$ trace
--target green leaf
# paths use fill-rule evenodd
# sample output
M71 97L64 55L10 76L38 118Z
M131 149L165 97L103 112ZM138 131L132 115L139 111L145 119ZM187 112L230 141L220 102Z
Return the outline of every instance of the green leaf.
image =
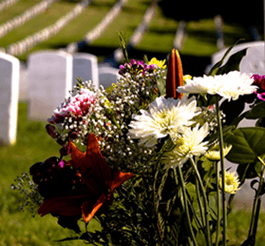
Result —
M265 116L265 102L261 102L261 103L256 104L252 109L245 114L245 118L249 119L253 119L264 118Z
M235 70L239 71L239 65L242 59L246 54L247 48L246 48L232 55L229 59L227 63L223 66L219 68L216 74L224 74Z
M228 49L225 53L221 60L214 65L208 74L209 76L213 76L216 75L216 74L218 70L222 64L224 60L234 46L234 45L229 48Z
M239 128L235 130L231 133L227 134L225 141L233 146L226 158L230 161L236 163L241 164L245 164L250 163L256 161L257 156L262 156L265 152L265 130L264 128L256 127L249 127L245 128Z
M243 184L245 181L245 179L252 179L258 177L257 169L260 164L256 165L258 166L256 167L255 163L251 163L247 164L244 164L238 165L237 170L237 172L239 176L240 183Z
M244 39L239 39L234 45L228 48L221 60L214 65L208 74L209 76L213 76L216 75L217 72L219 68L220 68L224 61L227 56L235 45L236 45L241 41Z
M165 96L166 94L166 80L160 77L160 78L157 79L157 86L161 96Z

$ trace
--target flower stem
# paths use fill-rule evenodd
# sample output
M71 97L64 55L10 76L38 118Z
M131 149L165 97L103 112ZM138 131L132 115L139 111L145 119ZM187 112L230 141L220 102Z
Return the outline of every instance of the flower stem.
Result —
M197 180L198 179L200 187L202 192L204 205L205 218L205 222L206 228L205 235L207 243L208 246L210 246L212 245L211 240L210 228L209 223L209 208L207 199L206 194L205 188L204 188L202 180L200 176L200 174L194 161L193 158L190 158L190 161L195 172L196 176Z
M205 218L203 210L203 208L200 196L200 192L199 188L198 179L195 179L196 185L195 184L196 188L196 193L199 206L201 216L202 220L202 225L204 226L206 225Z
M220 227L220 221L221 223L220 214L220 198L219 181L220 176L219 173L219 163L220 162L216 161L216 193L217 201L216 199L217 207L217 219L216 236L215 245L219 245L219 241Z
M259 214L260 206L258 206L261 200L260 195L263 187L263 183L265 170L265 164L263 160L258 156L259 161L263 164L262 171L260 178L259 186L257 191L255 195L253 207L251 219L251 222L249 230L248 238L250 238L250 236L254 236L255 239L255 236L257 228L257 223L254 222L257 221Z
M222 200L223 218L223 246L224 246L228 245L225 243L227 242L226 238L227 220L227 213L226 202L225 183L225 172L224 155L223 151L224 147L223 136L222 126L220 112L218 101L218 99L216 96L216 109L218 125L219 140L220 150L221 171L222 185Z
M196 239L196 238L193 231L192 224L189 213L189 209L188 207L186 191L185 186L184 180L181 168L179 165L177 168L180 179L180 181L182 189L184 203L186 215L187 215L187 219L188 225L190 232L193 243L196 246L198 246ZM178 183L176 170L174 167L174 175L176 182L177 185Z

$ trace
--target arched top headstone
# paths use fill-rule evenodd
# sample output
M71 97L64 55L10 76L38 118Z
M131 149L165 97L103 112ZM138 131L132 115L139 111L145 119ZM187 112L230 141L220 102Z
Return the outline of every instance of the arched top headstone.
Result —
M99 81L100 85L101 85L105 88L106 88L112 85L112 83L117 83L121 76L118 72L119 72L119 69L118 69L111 67L104 66L99 68Z
M35 52L29 55L28 60L28 80L29 78L28 95L30 100L29 111L29 117L33 119L41 120L45 120L51 116L56 108L63 102L64 98L69 97L69 92L72 88L73 68L73 56L63 51L43 50L45 51L41 51Z
M0 144L12 144L16 142L17 122L18 101L19 81L19 68L20 64L18 59L10 55L4 53L0 53L0 113Z
M81 77L82 81L87 81L91 80L93 81L93 85L95 85L95 88L99 89L99 84L98 65L98 61L96 56L91 54L85 53L78 53L74 55L73 60L73 86L75 85L76 79L77 77Z
M254 41L256 42L251 42L239 44L233 47L233 48L228 55L224 61L224 63L226 63L230 56L243 49L248 48L247 51L246 56L242 58L242 60L240 64L240 71L245 73L256 74L264 75L265 73L265 42L263 41ZM224 49L212 55L212 65L213 65L219 61L223 56L227 50L228 49Z

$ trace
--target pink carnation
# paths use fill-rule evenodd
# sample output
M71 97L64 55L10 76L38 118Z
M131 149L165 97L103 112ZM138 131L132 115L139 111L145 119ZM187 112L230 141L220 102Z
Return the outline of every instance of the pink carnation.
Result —
M87 89L81 89L81 94L79 94L71 98L65 103L60 106L62 107L57 108L54 112L54 114L48 121L53 124L60 123L64 121L64 118L73 117L77 120L81 115L81 117L85 116L89 113L91 106L95 104L95 93Z

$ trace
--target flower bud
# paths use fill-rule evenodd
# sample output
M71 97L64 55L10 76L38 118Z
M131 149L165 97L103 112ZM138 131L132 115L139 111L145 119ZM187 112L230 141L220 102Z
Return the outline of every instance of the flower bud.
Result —
M166 97L169 98L171 97L181 99L183 95L183 94L176 91L177 87L182 86L183 86L183 73L181 60L178 51L175 49L173 49L169 57L168 66L167 76L166 83Z

